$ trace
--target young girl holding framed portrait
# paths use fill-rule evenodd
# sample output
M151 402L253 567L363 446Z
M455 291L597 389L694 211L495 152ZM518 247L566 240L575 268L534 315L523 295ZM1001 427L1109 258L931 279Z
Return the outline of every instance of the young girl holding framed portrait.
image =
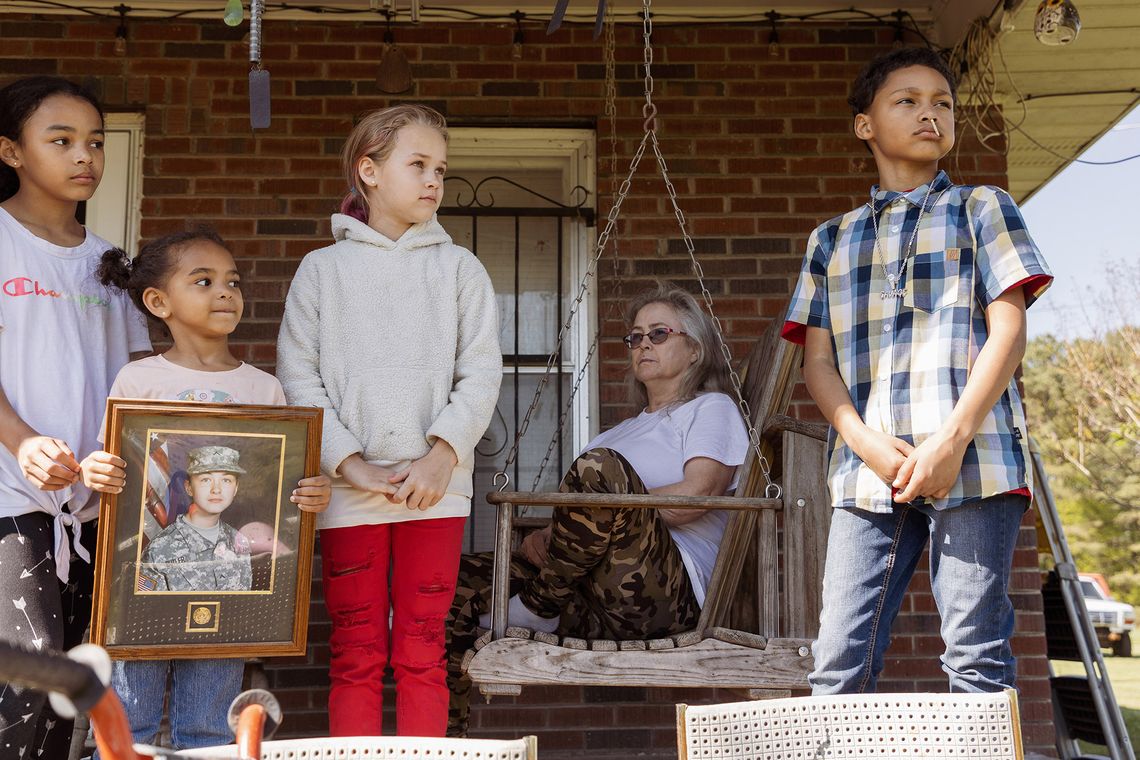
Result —
M111 398L152 399L283 405L286 397L275 377L234 358L227 340L240 321L244 307L238 272L232 255L215 232L204 229L167 235L146 245L132 262L120 249L106 252L98 274L103 282L128 292L137 307L150 319L165 326L174 343L167 352L130 363L119 372L109 393ZM237 658L114 661L112 685L123 702L136 743L152 743L160 728L168 674L171 678L169 715L173 748L188 749L229 743L233 738L226 719L230 703L241 689L245 660ZM177 517L177 527L199 544L213 542L212 556L249 555L248 541L239 533L206 530L191 514ZM125 481L124 461L118 458L83 468L83 480L96 490L119 494ZM323 475L301 480L289 498L301 509L318 513L329 505L330 479ZM236 457L225 451L199 451L199 474L234 472Z

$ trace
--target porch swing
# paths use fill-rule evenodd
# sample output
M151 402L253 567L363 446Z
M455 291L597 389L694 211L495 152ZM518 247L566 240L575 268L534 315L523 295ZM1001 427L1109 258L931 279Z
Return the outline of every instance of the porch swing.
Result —
M745 691L750 698L782 696L806 687L811 664L810 643L817 631L825 538L829 520L823 479L825 428L785 417L801 349L779 338L779 321L775 319L753 347L739 374L733 366L732 358L656 136L656 107L653 102L651 0L642 0L645 82L644 133L624 181L616 192L603 229L529 407L517 429L514 442L486 500L497 507L491 627L466 654L462 667L485 696L519 694L523 685L552 685L731 688ZM709 497L510 492L508 473L561 352L561 347L606 250L634 176L648 147L654 154L707 309L715 324L719 348L728 362L737 402L748 430L750 449L734 496ZM723 509L731 512L696 629L668 638L638 641L586 640L507 626L506 614L513 524L517 507L670 509ZM537 488L601 336L599 327L573 385L532 488ZM607 113L613 116L613 18L607 22ZM775 482L769 460L782 451L782 485Z

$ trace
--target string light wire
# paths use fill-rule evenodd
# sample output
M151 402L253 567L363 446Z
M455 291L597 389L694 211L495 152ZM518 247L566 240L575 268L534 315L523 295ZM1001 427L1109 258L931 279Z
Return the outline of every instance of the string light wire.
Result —
M1024 126L1029 116L1028 101L1034 98L1023 95L1005 58L1001 40L1003 32L995 29L989 17L979 17L973 21L962 39L950 52L949 61L951 68L959 77L959 99L955 109L955 117L975 131L982 146L989 152L1007 154L1011 133L1016 132L1036 147L1055 157L1067 162L1096 166L1116 165L1140 158L1140 154L1129 155L1115 160L1097 161L1079 158L1080 153L1068 155L1048 147L1026 131ZM998 93L998 67L999 63L1002 77L1009 83L1020 109L1016 117L1006 114L1000 105L1005 100ZM1063 94L1069 96L1102 94L1097 92L1072 92ZM956 165L960 155L961 145L960 141L955 148ZM993 144L1000 137L1001 144Z
M852 7L845 9L831 9L799 14L775 13L778 22L844 21L868 21L893 29L899 25L898 11L880 14ZM513 21L512 14L482 12L460 7L423 5L419 11L420 19L500 21L506 22ZM339 6L303 3L278 2L265 4L266 15L285 12L299 12L333 16L340 15L366 16L370 11ZM113 17L115 13L109 8L51 0L8 0L8 8L32 10L37 7L48 7L80 12L95 16ZM153 18L180 18L193 15L215 15L217 9L213 6L172 11L165 8L140 6L132 6L132 12L137 15L141 13ZM770 10L719 15L700 15L701 22L709 23L747 24L770 19ZM691 24L693 15L661 11L653 13L655 25ZM907 30L929 46L933 46L911 13L902 11ZM592 27L595 23L593 15L575 14L567 13L565 23ZM641 24L640 12L615 11L615 22ZM528 14L528 18L548 20L551 14Z

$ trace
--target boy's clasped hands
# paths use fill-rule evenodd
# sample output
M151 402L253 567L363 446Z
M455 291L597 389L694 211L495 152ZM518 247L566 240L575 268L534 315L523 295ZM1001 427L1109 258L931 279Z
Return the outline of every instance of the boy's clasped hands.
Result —
M850 441L852 447L864 462L886 483L893 487L895 503L908 503L919 498L936 499L945 498L956 481L962 465L967 443L956 443L953 436L944 430L940 430L926 439L916 447L887 433L864 426L858 441Z

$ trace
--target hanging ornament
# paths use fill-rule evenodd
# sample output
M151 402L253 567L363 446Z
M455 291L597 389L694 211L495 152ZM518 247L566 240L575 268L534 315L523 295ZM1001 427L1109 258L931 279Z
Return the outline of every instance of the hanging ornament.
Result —
M1036 39L1046 45L1055 46L1066 45L1074 41L1078 35L1081 27L1080 17L1075 6L1071 0L1043 0L1038 7L1035 17L1034 31Z
M405 53L395 45L391 24L393 12L385 10L383 14L387 21L387 27L383 38L384 44L380 63L377 75L377 88L382 92L389 94L398 94L406 92L411 89L413 82L411 68Z
M227 25L233 27L239 26L242 22L244 18L244 8L241 0L227 0L225 7L223 18L223 22Z

